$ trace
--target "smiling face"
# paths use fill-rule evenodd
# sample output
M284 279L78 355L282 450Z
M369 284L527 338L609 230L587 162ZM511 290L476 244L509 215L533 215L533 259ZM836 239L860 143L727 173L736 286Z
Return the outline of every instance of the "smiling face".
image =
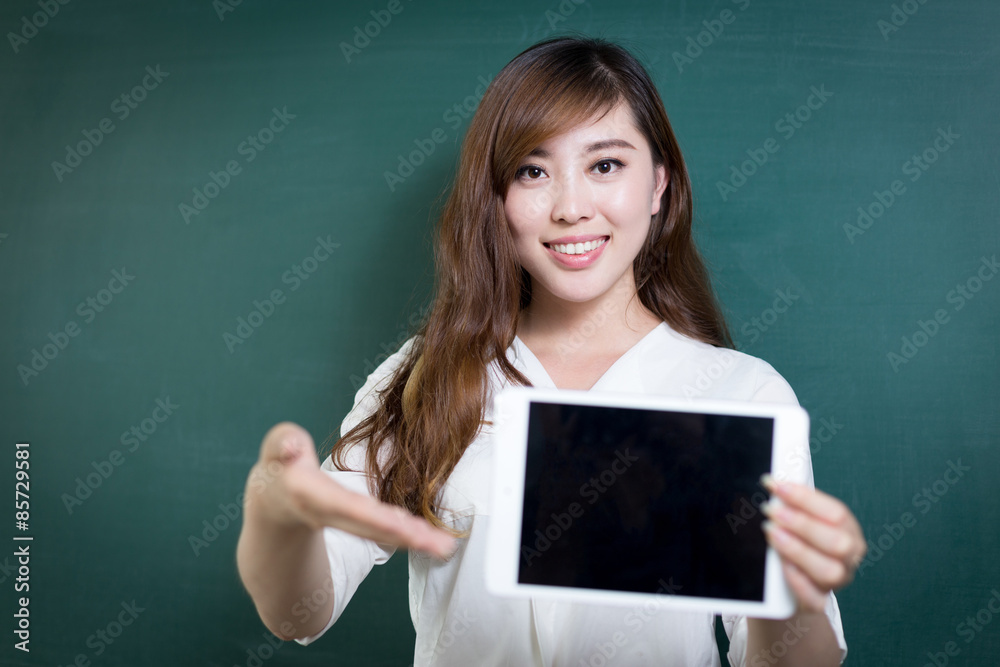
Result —
M523 161L506 195L504 209L520 263L532 278L532 300L553 298L568 302L583 303L602 297L619 285L632 286L621 294L628 300L635 292L632 275L633 262L645 243L653 215L660 210L660 198L667 184L666 167L654 164L648 143L635 125L627 107L620 105L600 118L582 124L562 134L554 136L535 148Z

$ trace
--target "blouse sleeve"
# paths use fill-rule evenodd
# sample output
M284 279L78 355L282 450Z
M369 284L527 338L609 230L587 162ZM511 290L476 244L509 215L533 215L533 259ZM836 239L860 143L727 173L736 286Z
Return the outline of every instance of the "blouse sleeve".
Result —
M758 365L754 390L751 400L757 402L785 403L798 404L794 391L779 373L763 360L756 360ZM732 667L754 667L761 664L769 664L765 656L747 656L747 621L745 616L723 616L722 620L731 644L727 657ZM790 454L791 458L786 464L791 480L814 487L809 441L797 443L797 448ZM841 654L840 661L843 662L847 654L847 646L845 641L839 608L835 595L831 592L827 599L825 612L835 635ZM798 638L801 634L790 620L789 638Z
M385 563L393 555L395 547L378 544L372 541L335 528L325 527L323 532L330 570L334 601L332 615L322 630L312 636L295 640L302 645L308 645L323 635L339 618L362 582L374 566ZM398 351L383 362L368 378L356 395L354 406L341 425L342 436L378 407L378 391L386 386L393 372L404 359L412 344L411 338ZM339 471L328 456L320 468L335 481L351 491L371 495L363 445L355 445L345 452L344 461L348 470ZM303 604L298 610L293 609L293 615L306 617L310 612L307 604Z

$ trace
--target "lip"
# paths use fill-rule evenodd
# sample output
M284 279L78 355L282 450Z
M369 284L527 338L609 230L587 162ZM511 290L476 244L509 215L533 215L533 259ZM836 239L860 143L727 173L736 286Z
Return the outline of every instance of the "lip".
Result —
M571 236L563 237L545 243L544 247L553 259L566 267L576 269L586 268L597 261L605 249L612 241L608 235L586 235L584 236ZM570 255L557 252L550 246L556 244L583 243L589 241L597 240L602 238L608 239L607 241L595 249L582 254Z
M604 238L610 239L609 235L599 235L592 234L588 235L584 235L568 236L562 237L545 242L546 245L578 243L583 243Z

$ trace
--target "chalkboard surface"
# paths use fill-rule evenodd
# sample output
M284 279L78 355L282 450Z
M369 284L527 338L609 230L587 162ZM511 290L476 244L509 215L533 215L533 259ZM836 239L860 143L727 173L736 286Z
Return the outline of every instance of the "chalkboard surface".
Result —
M664 99L695 182L696 229L740 349L769 361L789 380L812 417L816 485L850 503L872 544L856 583L839 594L852 665L994 664L1000 649L1000 493L998 354L1000 271L1000 77L1000 7L994 2L720 0L711 3L561 1L468 3L415 0L330 3L217 0L158 2L10 0L0 8L0 328L0 460L6 504L0 566L3 665L406 665L413 659L404 555L374 570L340 622L313 647L277 643L264 629L237 578L234 554L240 523L239 495L265 429L280 420L296 420L321 441L338 427L364 377L408 336L421 316L432 287L431 230L465 130L485 85L510 58L541 38L570 32L617 39L642 57ZM16 515L16 461L29 461L29 513Z

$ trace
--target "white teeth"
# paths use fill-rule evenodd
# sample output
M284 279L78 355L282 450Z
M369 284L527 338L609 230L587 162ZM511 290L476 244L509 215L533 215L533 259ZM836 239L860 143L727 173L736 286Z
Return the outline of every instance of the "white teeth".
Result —
M551 244L550 247L559 253L573 255L589 252L603 245L607 241L606 237L584 243L566 244Z

